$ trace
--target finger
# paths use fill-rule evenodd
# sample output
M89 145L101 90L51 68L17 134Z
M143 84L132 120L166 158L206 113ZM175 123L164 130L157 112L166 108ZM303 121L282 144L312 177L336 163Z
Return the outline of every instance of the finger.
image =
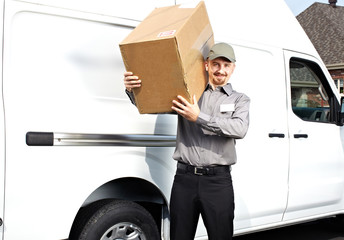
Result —
M184 109L185 107L186 106L181 103L175 100L173 100L173 104L180 109Z
M124 83L126 87L137 87L141 85L141 80L136 76L126 76L124 79Z
M190 103L183 97L179 95L178 96L177 98L185 105L189 105Z
M127 76L123 79L126 81L137 80L140 78L137 76L131 75L133 76Z
M133 74L132 72L125 72L124 75L125 77L130 76L134 75Z
M171 107L172 109L173 110L179 114L180 115L182 116L186 113L184 111L179 108L178 108L174 106Z
M133 85L125 85L126 88L132 89L141 87L141 84L137 84Z
M139 88L141 87L141 84L125 84L125 86L129 92L130 91L132 90L130 89Z
M131 80L127 80L123 81L126 82L124 83L129 85L134 84L140 84L141 82L141 80L139 79L133 79Z

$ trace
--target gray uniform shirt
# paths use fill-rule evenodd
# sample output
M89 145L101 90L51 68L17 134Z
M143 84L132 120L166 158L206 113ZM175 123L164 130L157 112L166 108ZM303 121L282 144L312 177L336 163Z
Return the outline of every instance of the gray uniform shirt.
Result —
M178 115L177 144L173 158L178 161L186 163L195 166L226 165L232 165L237 161L235 146L235 139L239 139L244 137L248 129L249 121L249 106L250 100L245 94L239 93L233 90L231 84L227 84L214 90L208 85L198 103L201 111L197 120L195 123L189 121Z
M235 139L239 139L244 137L248 129L249 121L249 108L250 100L245 94L239 93L233 90L231 84L227 84L214 90L208 85L198 103L201 111L196 122L191 122L178 115L178 124L176 148L173 157L175 160L195 166L230 165L236 163ZM136 103L132 93L126 92L134 105Z

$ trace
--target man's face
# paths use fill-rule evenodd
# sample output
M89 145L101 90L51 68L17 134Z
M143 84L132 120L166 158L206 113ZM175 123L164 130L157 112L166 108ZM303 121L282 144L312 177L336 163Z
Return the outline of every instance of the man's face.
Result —
M210 84L215 87L219 86L223 86L226 85L235 68L235 63L231 62L225 58L220 57L222 58L218 58L211 60L207 60L205 63L205 68L209 75L209 79L208 79Z

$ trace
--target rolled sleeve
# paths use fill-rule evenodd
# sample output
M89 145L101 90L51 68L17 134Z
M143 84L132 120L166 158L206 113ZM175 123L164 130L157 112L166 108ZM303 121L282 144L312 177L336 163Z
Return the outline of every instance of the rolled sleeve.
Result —
M236 106L234 111L231 115L219 116L211 116L206 114L202 112L200 113L196 123L200 125L202 130L205 135L217 135L226 137L230 137L239 139L244 138L248 130L249 124L249 110L250 100L247 96L243 95L238 99L235 105Z
M136 106L135 96L134 96L133 92L128 92L130 91L126 90L125 91L130 100L132 104Z

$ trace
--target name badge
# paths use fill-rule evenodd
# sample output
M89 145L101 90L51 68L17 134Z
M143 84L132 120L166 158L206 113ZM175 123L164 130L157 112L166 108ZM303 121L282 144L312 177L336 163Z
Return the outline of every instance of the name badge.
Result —
M235 109L235 104L221 104L220 107L220 111L221 113L226 112L233 112Z

